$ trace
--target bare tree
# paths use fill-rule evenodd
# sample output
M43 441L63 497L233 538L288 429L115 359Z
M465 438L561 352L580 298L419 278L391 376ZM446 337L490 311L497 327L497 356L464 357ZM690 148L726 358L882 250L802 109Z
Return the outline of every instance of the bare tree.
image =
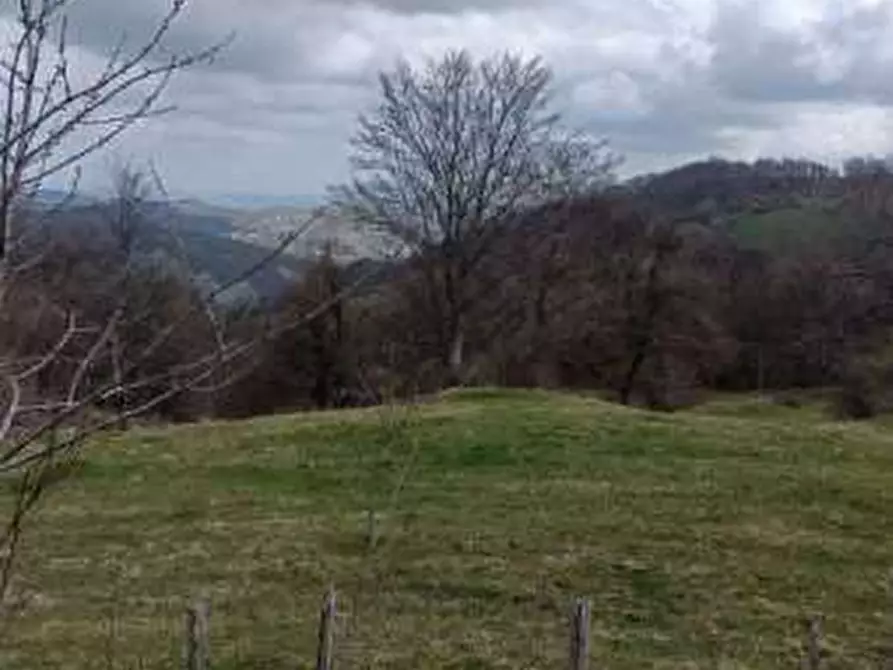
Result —
M135 123L171 109L160 105L163 92L176 72L209 62L223 49L224 42L193 53L170 53L165 45L167 35L186 7L186 0L175 0L144 42L129 48L123 40L109 55L104 67L94 74L72 70L67 37L69 0L17 0L15 40L0 55L0 332L0 478L13 482L15 492L0 530L0 606L5 604L25 517L50 486L67 474L89 437L97 431L126 424L127 419L146 414L186 392L209 394L239 378L253 363L260 343L330 308L363 278L307 313L254 328L229 329L219 317L218 297L257 273L318 219L313 216L301 229L290 232L269 255L210 291L193 284L185 292L166 281L150 282L135 253L151 182L140 172L122 171L104 221L109 244L93 255L75 240L73 254L63 253L57 236L47 232L54 211L35 197L47 179L74 169L73 193L77 185L77 166L83 158L103 148ZM209 335L182 356L171 358L172 342L192 339L197 323ZM172 308L160 310L155 289L184 299L168 303Z
M136 122L170 110L160 106L161 97L171 78L178 71L207 62L215 57L223 47L223 42L197 52L170 54L165 47L165 38L186 7L186 0L175 0L146 40L135 48L128 49L123 39L110 53L103 68L93 76L84 78L84 72L72 73L68 43L68 10L71 0L17 0L17 35L0 60L0 86L2 90L2 126L0 130L0 281L4 288L13 273L12 254L21 221L17 221L17 208L49 178L77 165L82 159L106 146Z
M175 72L209 61L221 50L223 43L194 53L168 54L164 39L185 8L185 0L175 0L145 41L130 50L123 40L109 55L104 67L92 76L73 71L67 39L69 0L16 0L14 38L0 57L0 294L0 317L6 326L21 321L23 304L38 304L33 321L45 327L49 321L56 321L55 333L42 351L31 346L26 356L17 345L0 349L0 374L3 384L0 406L0 469L19 477L19 489L4 532L0 537L0 600L6 594L15 550L24 518L52 478L51 471L57 455L79 440L69 436L61 445L54 442L55 429L69 421L111 387L121 387L124 381L89 390L91 368L115 340L124 306L118 305L103 323L90 323L64 302L34 286L32 273L53 251L40 236L34 199L45 180L76 167L82 159L106 146L137 121L167 111L160 106L161 95ZM41 375L66 356L75 343L83 355L73 367L65 396L50 399L41 396Z
M134 250L141 244L142 199L139 179L121 177L118 196L104 209L112 215L88 232L107 230L108 237L92 244L75 238L69 250L53 243L52 253L40 256L27 273L20 272L0 314L4 338L0 348L0 477L13 480L17 487L4 528L0 528L0 597L8 592L17 547L27 514L51 486L67 475L90 436L104 429L125 427L129 420L167 407L187 394L194 398L210 398L252 370L263 344L330 311L363 280L363 276L302 314L288 314L272 321L260 312L252 324L228 324L218 299L221 294L246 281L288 247L313 221L287 235L265 258L209 291L195 282L195 275L175 264L176 271L159 271ZM41 250L28 245L21 249L36 253Z
M550 110L552 74L540 59L503 54L477 62L466 51L452 52L418 70L401 61L394 71L380 74L380 102L373 112L360 117L359 130L353 140L353 181L337 191L337 201L350 216L397 237L410 252L424 259L425 277L441 323L441 358L453 382L461 380L467 315L475 302L472 278L479 264L519 210L603 185L612 163L603 143L561 130L559 115Z

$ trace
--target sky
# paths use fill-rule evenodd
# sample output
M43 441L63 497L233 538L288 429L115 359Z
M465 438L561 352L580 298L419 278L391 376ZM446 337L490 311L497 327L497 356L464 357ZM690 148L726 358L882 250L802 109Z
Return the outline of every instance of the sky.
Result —
M608 140L613 150L624 157L624 174L656 170L710 155L749 159L762 155L808 157L832 162L851 154L893 153L893 0L192 0L167 39L166 49L179 52L201 49L234 33L233 43L212 63L176 76L164 99L177 110L145 122L85 165L85 188L100 189L120 162L153 162L171 192L202 197L235 194L270 196L316 196L348 176L348 143L359 113L375 103L377 71L391 67L399 56L419 64L452 48L466 48L481 58L503 49L542 56L555 72L555 104L570 127ZM133 46L163 14L171 0L70 0L69 46L85 75L100 65L124 34ZM0 29L7 27L15 1L0 0Z

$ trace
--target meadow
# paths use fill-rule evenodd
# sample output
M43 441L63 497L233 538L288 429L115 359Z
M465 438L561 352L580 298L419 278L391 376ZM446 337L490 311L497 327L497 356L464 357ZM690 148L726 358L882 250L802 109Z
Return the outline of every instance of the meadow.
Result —
M454 391L425 404L132 431L104 436L89 447L74 474L46 499L28 525L15 591L25 606L2 630L0 664L5 668L177 668L184 606L200 595L210 597L214 668L300 668L313 666L318 609L326 589L333 584L339 596L336 665L343 668L566 668L570 603L580 595L592 600L592 665L596 668L792 668L801 656L804 617L824 613L828 659L835 668L878 667L893 633L889 576L893 561L893 434L883 422L835 423L815 407L790 408L757 398L720 398L693 410L665 415L611 405L595 398L542 391ZM375 543L369 540L369 510L375 510Z

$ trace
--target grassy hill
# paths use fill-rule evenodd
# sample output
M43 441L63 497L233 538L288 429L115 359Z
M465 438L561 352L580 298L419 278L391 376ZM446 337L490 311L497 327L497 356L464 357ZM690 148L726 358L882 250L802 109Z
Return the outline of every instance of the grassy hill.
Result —
M849 425L827 422L813 409L789 409L754 400L721 400L690 413L661 415L612 406L594 399L537 392L467 391L412 409L379 409L165 429L145 429L101 440L74 478L47 500L29 531L20 587L32 600L6 633L0 663L5 668L174 668L177 662L183 603L199 593L211 595L215 668L311 668L318 604L329 582L336 584L342 599L337 662L344 668L481 668L564 667L567 647L566 616L573 596L593 598L593 667L793 667L799 655L804 615L823 611L834 668L874 667L891 632L887 578L893 563L893 436L880 424ZM367 509L379 511L380 544L370 553L365 538Z
M743 214L733 218L729 224L730 232L743 248L753 249L782 254L823 247L831 244L847 232L846 223L840 216L836 216L817 203L813 206L791 207L772 210L767 212Z

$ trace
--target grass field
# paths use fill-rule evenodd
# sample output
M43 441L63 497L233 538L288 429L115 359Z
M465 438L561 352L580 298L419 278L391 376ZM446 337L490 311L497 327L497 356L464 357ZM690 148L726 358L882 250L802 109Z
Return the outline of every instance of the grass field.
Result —
M342 601L337 657L340 668L561 668L567 655L566 617L574 595L593 599L593 665L599 668L794 667L800 653L803 616L825 612L829 651L834 668L875 667L893 633L887 579L893 563L893 437L882 424L832 424L814 410L781 408L754 400L723 400L677 415L652 414L573 396L484 390L455 393L414 409L382 409L142 431L106 438L91 449L81 471L47 500L29 528L19 589L31 594L30 606L3 632L2 668L176 668L183 605L201 592L211 596L215 668L299 668L312 666L318 604L330 581L336 585ZM366 509L380 513L380 542L373 552L366 546Z
M780 254L801 251L805 248L824 248L833 244L847 228L841 217L828 212L819 203L811 206L781 208L762 213L742 215L731 222L730 229L737 242L746 248L760 250Z

